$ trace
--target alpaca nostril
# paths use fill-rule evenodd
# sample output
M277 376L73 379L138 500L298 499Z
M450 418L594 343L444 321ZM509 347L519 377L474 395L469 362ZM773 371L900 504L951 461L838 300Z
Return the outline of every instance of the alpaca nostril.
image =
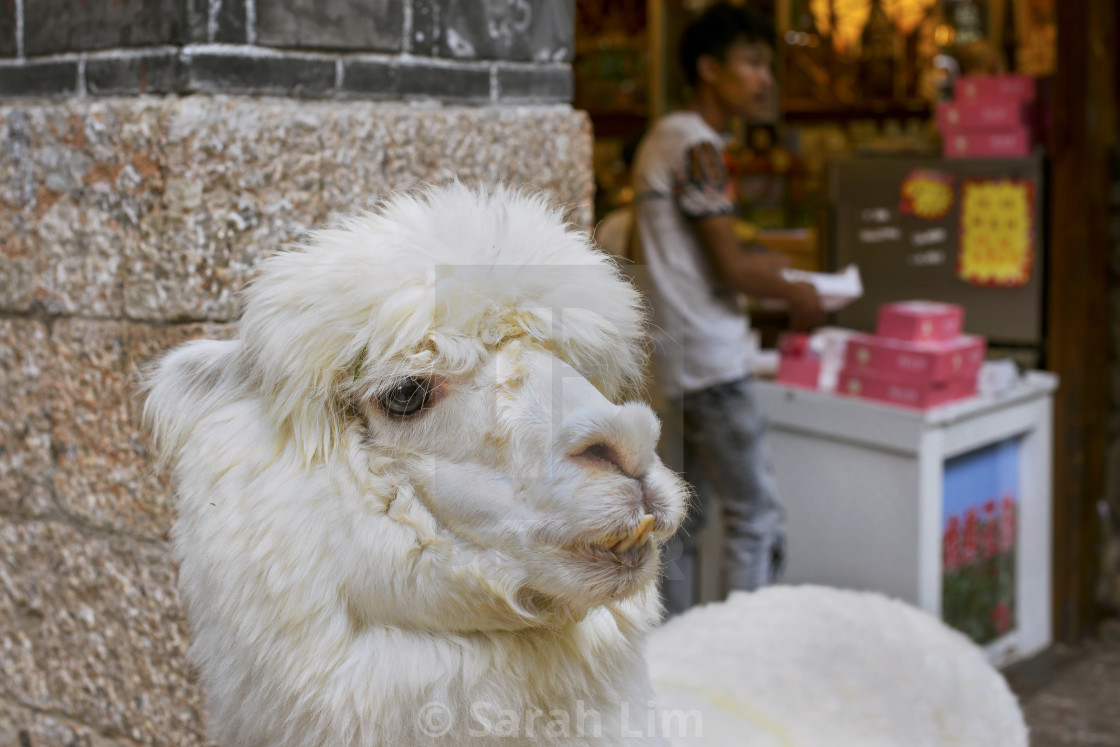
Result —
M585 462L597 467L617 471L629 477L636 477L627 469L615 448L603 442L595 442L572 456L578 461Z

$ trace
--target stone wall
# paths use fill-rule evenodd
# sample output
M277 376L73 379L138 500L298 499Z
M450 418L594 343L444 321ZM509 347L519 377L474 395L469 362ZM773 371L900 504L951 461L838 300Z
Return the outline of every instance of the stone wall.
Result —
M168 534L174 508L167 478L151 469L146 438L137 426L136 372L154 355L189 337L230 335L238 293L259 258L337 212L412 180L528 183L576 206L573 218L587 225L591 217L591 137L587 118L565 106L414 107L387 103L195 96L118 98L12 103L0 107L0 540L0 745L187 745L204 743L204 707L185 660L189 636L177 598Z
M574 48L574 0L309 0L116 0L107 3L84 0L8 0L0 4L0 96L67 96L205 92L393 99L434 99L465 102L569 102L572 96L571 62Z
M137 419L136 374L153 356L188 338L231 335L241 289L259 258L340 212L415 181L505 182L538 186L573 207L573 220L589 225L592 207L590 122L570 107L574 0L112 0L9 0L0 3L0 745L90 747L205 744L205 707L187 664L189 633L178 600L169 536L174 504L167 476L154 471Z

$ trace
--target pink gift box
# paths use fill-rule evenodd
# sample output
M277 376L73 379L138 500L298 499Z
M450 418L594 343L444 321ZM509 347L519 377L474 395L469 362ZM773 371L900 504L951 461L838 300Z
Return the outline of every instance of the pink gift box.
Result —
M1031 114L1030 107L1022 102L1011 99L994 99L971 102L939 102L937 109L937 118L938 128L943 131L958 129L976 130L993 129L1002 129L1031 126Z
M816 357L793 357L782 355L780 359L776 379L779 383L806 388L817 389L820 375L821 365L820 359Z
M948 340L958 337L962 330L964 311L961 305L926 301L906 301L883 304L878 309L876 332L877 336L911 341Z
M987 343L984 337L965 335L946 340L915 342L862 334L857 334L848 339L844 363L848 369L855 372L874 371L905 377L915 382L930 382L977 375L984 361Z
M821 367L820 357L809 347L809 334L786 332L779 335L778 348L780 353L779 364L776 379L779 383L817 389Z
M942 131L942 147L943 155L948 158L1019 157L1030 155L1032 145L1032 132L1025 127L1019 126L995 130L981 129L968 129L950 128Z
M995 99L1011 99L1021 102L1030 102L1035 100L1037 94L1036 79L1028 75L1006 74L1004 75L968 75L958 77L954 82L954 99L959 102L984 101Z
M957 377L942 381L929 381L923 382L877 371L856 371L845 367L839 374L837 392L841 394L875 400L909 408L927 409L976 395L977 390L977 376Z

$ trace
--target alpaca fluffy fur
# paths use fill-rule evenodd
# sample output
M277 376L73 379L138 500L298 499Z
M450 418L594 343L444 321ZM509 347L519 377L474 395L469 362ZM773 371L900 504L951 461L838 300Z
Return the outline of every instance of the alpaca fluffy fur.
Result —
M540 196L504 189L486 191L454 186L399 195L265 260L247 294L236 340L191 342L167 354L148 376L145 419L179 490L173 538L193 640L190 654L207 697L213 738L230 747L508 744L662 744L664 736L697 737L691 714L666 723L657 711L642 649L661 612L655 588L660 546L678 528L684 512L685 487L654 455L659 425L647 406L622 402L640 377L643 315L639 297L612 263ZM971 646L933 619L899 604L888 609L857 594L784 588L697 610L656 631L648 650L663 697L702 710L711 744L742 744L748 736L797 735L783 744L874 744L885 734L900 744L1021 744L1022 720L1004 685ZM420 412L394 416L388 403L401 382L423 382L431 396ZM920 680L934 707L895 693L905 679ZM1001 740L967 741L993 723L1019 724ZM643 540L629 550L612 543L626 536ZM763 713L762 723L727 717ZM796 697L809 685L813 703ZM951 701L957 687L970 701Z
M1027 729L1014 695L977 646L965 637L919 609L875 593L806 586L774 586L752 594L734 592L725 603L693 609L652 632L649 641L649 668L661 706L671 711L699 710L705 714L703 736L679 729L675 745L800 745L880 747L1027 747Z
M512 734L524 741L602 742L620 738L620 702L643 708L653 699L639 645L660 612L656 597L657 545L675 531L685 509L682 485L653 455L659 425L645 405L612 403L635 384L641 366L639 297L614 266L540 196L500 189L491 193L455 186L396 197L265 260L249 290L237 340L192 342L166 355L149 379L145 418L178 485L178 516L173 533L193 638L191 653L207 697L214 737L226 745L330 745L512 743L509 713L524 720ZM388 389L412 376L433 382L432 406L408 419L390 417L378 403ZM652 541L625 560L595 554L588 542L625 534L646 513L653 516ZM456 723L450 734L438 734L442 707ZM604 444L608 458L581 456L585 447ZM586 720L565 726L555 714ZM419 722L435 706L434 724Z

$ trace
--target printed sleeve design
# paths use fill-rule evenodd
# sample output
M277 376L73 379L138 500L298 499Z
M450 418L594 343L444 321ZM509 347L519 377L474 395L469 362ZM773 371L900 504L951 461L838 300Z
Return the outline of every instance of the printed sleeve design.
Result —
M675 196L679 207L684 214L694 219L733 214L733 205L728 196L728 173L719 148L711 142L706 141L693 146L686 152L683 173L679 174L675 186Z

